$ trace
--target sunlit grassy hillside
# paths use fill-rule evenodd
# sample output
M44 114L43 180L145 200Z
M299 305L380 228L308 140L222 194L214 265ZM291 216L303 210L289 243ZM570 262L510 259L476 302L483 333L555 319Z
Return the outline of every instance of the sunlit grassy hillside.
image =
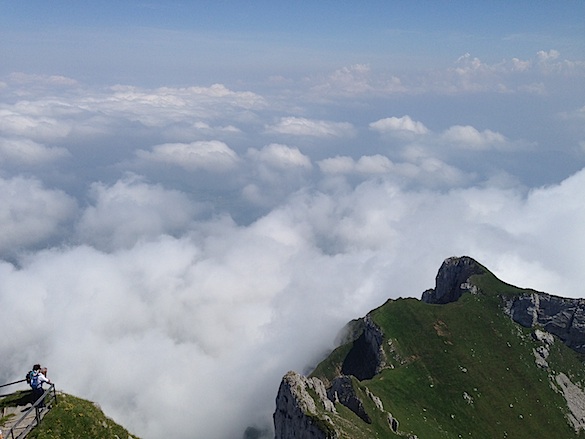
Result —
M26 439L139 439L105 415L97 405L89 401L66 394L58 393L57 403L52 405L51 409L44 417L40 425L34 428ZM30 391L19 391L8 397L0 400L0 406L11 406L28 404Z
M456 302L444 305L431 305L415 299L391 300L369 314L372 319L383 331L387 367L371 379L360 381L353 379L353 386L372 422L365 422L341 404L335 404L338 414L322 413L322 418L328 415L343 437L354 438L392 437L411 434L421 438L509 438L520 439L585 437L585 433L577 433L567 420L567 404L554 381L556 374L563 372L582 389L585 383L583 357L556 340L550 349L547 368L536 366L534 351L541 343L532 337L533 329L524 328L515 323L502 311L501 296L519 294L522 290L501 282L490 273L472 277L481 292L477 294L466 293ZM339 374L343 361L352 347L351 342L340 347L318 366L312 375L329 382ZM398 435L389 430L388 411L398 422ZM383 411L376 407L368 392L380 398L383 404Z

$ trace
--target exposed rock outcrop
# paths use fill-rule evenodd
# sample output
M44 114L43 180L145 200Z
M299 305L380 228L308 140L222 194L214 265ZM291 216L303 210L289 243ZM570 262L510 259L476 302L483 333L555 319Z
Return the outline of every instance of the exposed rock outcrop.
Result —
M334 413L336 410L334 404L328 398L323 382L317 378L308 378L293 371L289 371L282 379L276 400L276 409L273 416L275 429L275 439L298 439L302 438L329 439L334 439L338 436L329 418L318 413L322 411ZM311 393L317 396L315 400Z
M368 396L374 403L377 409L382 412L386 414L386 418L388 422L389 427L394 433L398 433L398 429L399 423L397 419L390 413L385 411L382 400L378 396L374 395L366 386L366 393Z
M327 395L331 401L338 401L352 411L366 423L370 423L372 422L364 407L362 400L358 397L352 384L352 380L350 376L342 376L334 379L331 386L327 391Z
M579 430L585 430L585 392L577 385L571 382L567 375L562 372L555 376L555 381L558 386L558 390L565 398L569 412L567 414L567 418L577 433Z
M578 299L564 298L540 292L532 292L513 297L505 297L504 308L506 313L516 322L525 327L541 326L544 330L558 337L568 346L578 352L585 353L585 299Z
M546 369L550 367L547 360L550 354L550 349L554 342L554 336L544 331L537 329L531 334L534 340L540 343L540 345L533 349L533 354L535 357L535 361L536 365L540 367Z
M469 282L470 277L477 274L481 274L485 272L485 268L473 259L464 255L463 257L452 257L445 259L440 268L436 277L435 288L427 290L422 294L422 301L431 304L444 304L456 301L460 298L463 293L467 291L473 291L473 287Z

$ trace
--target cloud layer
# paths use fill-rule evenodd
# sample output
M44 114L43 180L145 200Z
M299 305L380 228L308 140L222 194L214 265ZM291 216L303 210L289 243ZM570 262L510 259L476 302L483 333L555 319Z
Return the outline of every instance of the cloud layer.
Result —
M327 76L307 76L301 84L281 80L284 88L238 92L226 86L143 88L129 85L95 88L62 76L11 75L1 80L0 116L0 285L2 381L17 379L35 362L45 363L59 388L99 402L106 412L142 437L240 437L247 426L269 427L279 380L287 370L311 368L333 345L338 330L349 320L361 316L389 298L416 296L433 285L435 274L444 257L466 254L476 258L508 282L573 297L582 297L585 205L581 200L585 179L583 103L565 97L567 74L583 85L583 62L566 60L556 51L544 51L531 60L512 59L490 64L466 54L450 68L411 80L390 72L382 74L362 65L341 68ZM512 120L507 105L523 111L521 120ZM544 130L529 121L546 121Z

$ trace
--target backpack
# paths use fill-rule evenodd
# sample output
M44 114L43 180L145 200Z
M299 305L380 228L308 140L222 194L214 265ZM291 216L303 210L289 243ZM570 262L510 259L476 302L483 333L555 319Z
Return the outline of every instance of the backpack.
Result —
M27 372L25 379L28 385L32 384L31 383L31 376L33 373L32 369L31 371Z
M30 377L30 385L32 389L36 389L40 387L41 383L39 381L38 373L33 372L31 371L29 375Z

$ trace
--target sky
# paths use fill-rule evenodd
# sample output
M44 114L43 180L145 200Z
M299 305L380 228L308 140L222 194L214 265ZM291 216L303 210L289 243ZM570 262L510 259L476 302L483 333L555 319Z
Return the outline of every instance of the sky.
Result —
M142 438L241 438L250 426L272 437L272 413L280 379L289 369L307 373L333 346L342 326L392 298L415 297L434 285L435 274L445 257L471 255L506 282L568 297L584 297L585 222L585 2L543 2L383 1L359 2L107 1L0 1L0 382L20 379L35 362L45 364L59 389L97 402L107 414Z

